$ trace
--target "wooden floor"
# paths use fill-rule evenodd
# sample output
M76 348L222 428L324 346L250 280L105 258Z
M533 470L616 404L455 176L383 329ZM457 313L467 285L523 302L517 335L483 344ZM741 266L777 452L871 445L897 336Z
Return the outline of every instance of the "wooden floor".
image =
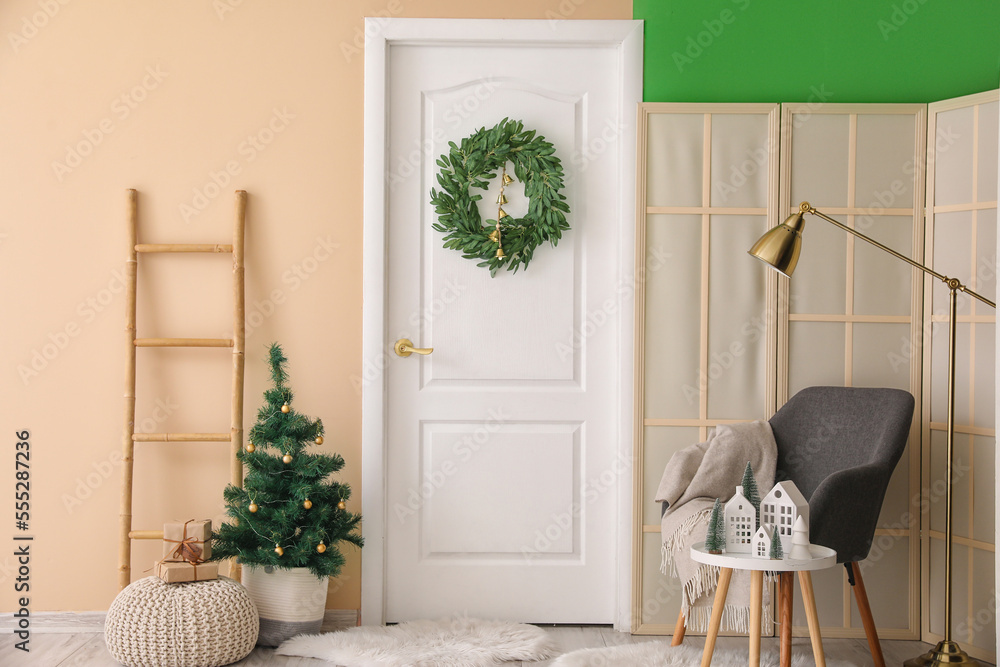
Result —
M105 646L103 633L46 634L36 633L31 638L31 652L26 654L14 648L15 638L8 634L0 635L0 663L6 667L25 665L44 667L114 667L118 664L110 656ZM559 626L545 628L565 651L651 641L669 641L669 638L633 636L604 627ZM828 639L823 642L826 655L861 667L873 664L869 656L867 643L862 639ZM330 667L330 663L318 660L275 656L272 649L257 648L250 656L235 665L243 667L272 666L279 667ZM903 661L921 654L930 648L929 644L913 641L882 641L886 665L901 665ZM745 648L747 639L738 637L720 637L717 648ZM812 657L808 638L795 638L793 642L793 654L801 653ZM763 638L761 650L777 653L778 647L776 638ZM703 637L687 637L684 644L702 647L704 642ZM508 663L512 667L522 665L536 667L547 665L550 661L527 663Z

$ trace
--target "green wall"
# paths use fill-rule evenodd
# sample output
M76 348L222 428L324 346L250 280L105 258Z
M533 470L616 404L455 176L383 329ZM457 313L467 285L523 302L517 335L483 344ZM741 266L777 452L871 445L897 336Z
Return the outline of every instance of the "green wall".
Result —
M645 102L795 102L805 101L854 102L928 102L997 88L1000 83L1000 1L987 0L633 0L634 18L645 20Z

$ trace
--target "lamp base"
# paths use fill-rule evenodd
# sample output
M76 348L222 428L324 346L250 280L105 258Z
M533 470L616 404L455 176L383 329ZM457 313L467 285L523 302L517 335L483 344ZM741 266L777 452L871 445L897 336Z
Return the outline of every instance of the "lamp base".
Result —
M980 666L979 662L967 655L955 641L940 641L933 649L921 656L904 662L904 667L936 667L942 665L963 665Z

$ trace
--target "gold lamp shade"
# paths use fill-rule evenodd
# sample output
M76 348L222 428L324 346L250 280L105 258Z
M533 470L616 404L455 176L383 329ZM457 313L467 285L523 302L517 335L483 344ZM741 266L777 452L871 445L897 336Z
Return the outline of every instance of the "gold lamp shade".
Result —
M795 269L800 255L802 240L801 233L804 227L803 213L801 211L790 216L780 225L769 230L762 236L756 242L748 252L784 275L790 277Z

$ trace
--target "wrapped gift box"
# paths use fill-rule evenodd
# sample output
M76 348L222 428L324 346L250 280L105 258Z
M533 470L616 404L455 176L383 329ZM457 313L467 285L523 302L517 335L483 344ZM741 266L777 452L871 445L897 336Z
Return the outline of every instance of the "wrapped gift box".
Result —
M184 562L177 562L159 561L156 566L156 576L166 583L177 583L212 580L218 578L219 570L217 562L210 562L195 564Z
M179 560L192 561L209 560L211 556L211 544L212 522L209 518L202 520L192 520L184 522L170 522L164 524L163 558L170 560Z

